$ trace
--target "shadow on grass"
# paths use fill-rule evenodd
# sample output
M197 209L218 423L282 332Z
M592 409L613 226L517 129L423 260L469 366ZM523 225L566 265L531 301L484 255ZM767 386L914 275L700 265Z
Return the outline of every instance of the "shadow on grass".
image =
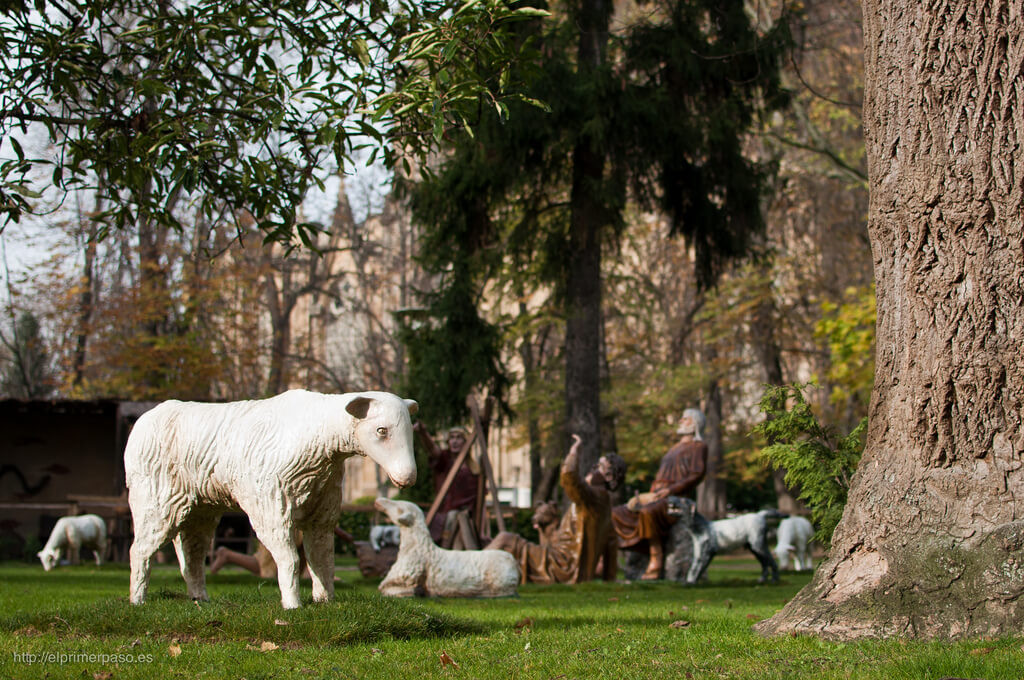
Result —
M437 638L479 633L483 629L475 623L424 609L414 603L392 600L369 594L340 592L332 602L309 604L298 610L282 610L278 599L262 598L257 594L199 603L191 602L179 592L160 589L152 591L146 605L130 606L125 598L119 597L0 618L0 630L26 635L51 632L59 636L94 638L132 638L153 637L191 641L221 642L230 641L270 641L283 646L306 646L341 645L389 639Z

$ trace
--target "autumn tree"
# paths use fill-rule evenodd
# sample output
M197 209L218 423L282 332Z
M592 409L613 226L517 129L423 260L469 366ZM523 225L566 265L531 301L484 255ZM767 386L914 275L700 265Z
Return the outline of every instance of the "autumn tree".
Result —
M10 398L25 399L40 399L49 396L53 390L52 369L45 341L42 335L39 322L34 314L24 310L14 319L9 330L0 329L0 346L7 356L0 355L0 393Z
M865 0L865 125L871 197L869 229L874 257L878 315L876 373L866 445L829 558L817 569L813 581L777 615L757 627L762 633L807 632L840 639L873 636L952 638L1019 634L1024 620L1020 566L1024 560L1024 511L1016 499L1022 488L1024 365L1018 339L1024 336L1021 242L1024 219L1024 153L1019 139L1024 122L1019 55L1024 49L1019 7L1011 3L957 2L939 6L892 0Z

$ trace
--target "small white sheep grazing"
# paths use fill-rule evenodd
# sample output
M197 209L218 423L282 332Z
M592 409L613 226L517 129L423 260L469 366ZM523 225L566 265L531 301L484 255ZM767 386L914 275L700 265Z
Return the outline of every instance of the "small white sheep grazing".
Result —
M757 558L763 568L759 582L763 583L770 579L774 582L779 581L778 568L767 544L767 519L771 517L777 518L785 516L775 510L763 510L756 513L749 513L732 518L717 520L711 523L714 534L717 553L724 553L746 546Z
M375 501L375 507L385 513L400 528L401 538L397 560L379 586L380 592L386 596L396 597L425 596L454 597L502 597L515 595L521 577L515 556L501 550L453 551L438 547L432 540L421 509L412 503L379 498Z
M106 524L102 518L93 514L62 517L58 519L43 549L37 553L45 571L50 571L59 561L62 550L67 549L69 561L73 564L78 564L80 548L85 547L93 550L97 566L101 564L107 545L107 535Z
M399 527L391 525L378 525L371 528L369 534L369 541L372 548L375 552L380 552L382 547L391 546L400 547L400 531Z
M381 392L332 395L295 390L268 399L225 403L165 402L141 416L132 430L125 450L125 470L135 535L131 550L130 602L137 605L145 601L153 555L167 541L172 539L190 598L206 600L204 560L221 514L236 507L247 514L256 535L276 562L283 608L299 608L299 558L296 545L297 532L301 530L315 601L331 600L334 588L333 529L339 519L345 459L353 455L366 455L379 464L398 487L414 484L416 472L410 414L417 410L417 402Z
M781 569L789 569L791 555L795 557L795 570L809 570L814 567L808 546L814 534L814 528L810 521L803 517L797 516L792 516L782 520L778 528L778 541L774 552Z

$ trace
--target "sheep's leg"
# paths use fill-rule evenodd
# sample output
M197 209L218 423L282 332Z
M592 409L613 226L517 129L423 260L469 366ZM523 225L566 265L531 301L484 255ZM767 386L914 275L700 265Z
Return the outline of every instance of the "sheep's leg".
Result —
M190 517L182 526L174 540L174 546L179 562L179 567L187 587L187 594L190 599L204 601L209 599L205 585L205 559L215 532L219 517L218 515L198 517Z
M131 570L129 599L132 604L142 604L146 599L153 557L158 550L171 536L175 528L170 516L163 509L171 507L168 503L160 504L151 501L137 492L129 491L129 499L134 525L134 537L130 552L130 566Z
M716 552L706 541L694 540L694 554L693 561L687 575L687 583L690 585L696 585L704 575Z
M762 544L760 550L755 549L754 545L749 545L750 550L758 560L761 565L762 569L761 577L759 579L759 583L764 583L770 580L774 583L779 582L778 568L774 559L769 551L764 549Z
M378 588L382 595L390 597L416 597L418 584L425 579L421 575L410 573L408 566L399 560L392 568L383 581L379 584ZM420 565L420 570L424 569Z
M296 543L296 535L288 520L272 519L264 514L254 512L249 514L251 524L258 538L270 553L277 567L279 587L281 592L282 606L286 609L294 609L300 607L299 590L299 569L300 563Z
M80 552L81 544L79 539L73 537L69 537L67 547L68 560L71 565L76 566L80 564Z
M103 562L108 543L106 536L99 536L93 549L95 561L97 566L101 566Z
M312 590L313 600L317 602L330 601L334 596L334 535L332 526L315 526L304 532L303 541L308 566L312 582Z

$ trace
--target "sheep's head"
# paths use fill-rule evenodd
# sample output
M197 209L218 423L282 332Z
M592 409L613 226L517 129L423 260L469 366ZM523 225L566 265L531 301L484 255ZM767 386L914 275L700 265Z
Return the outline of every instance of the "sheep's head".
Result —
M408 527L416 525L418 523L425 523L424 517L421 509L413 503L388 499L383 497L375 499L374 506L377 510L385 513L392 522L400 527Z
M58 556L56 552L43 550L37 553L37 556L40 560L45 571L50 571L56 565Z
M417 402L384 392L366 392L354 396L345 407L354 420L353 428L355 452L369 457L382 467L392 482L399 487L408 487L415 483L417 474L413 443L411 417L418 409Z

